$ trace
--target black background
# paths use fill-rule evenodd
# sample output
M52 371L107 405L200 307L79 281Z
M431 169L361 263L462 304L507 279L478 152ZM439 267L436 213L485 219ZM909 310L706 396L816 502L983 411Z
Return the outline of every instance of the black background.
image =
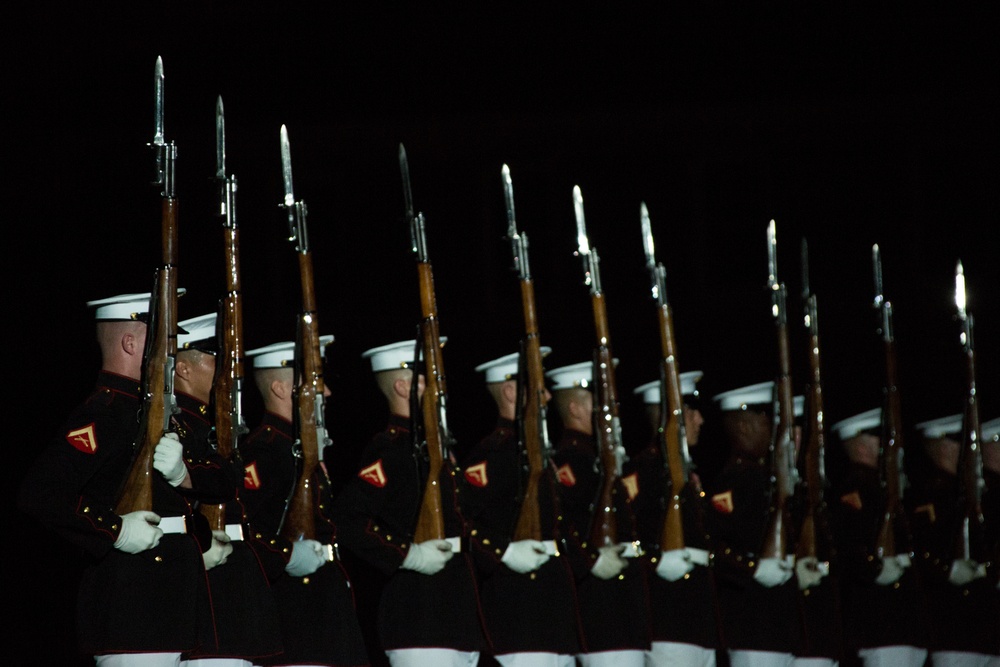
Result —
M384 409L361 353L367 348L413 337L421 313L397 161L399 142L408 150L416 207L425 213L448 376L450 423L463 451L491 428L494 416L475 365L516 350L524 322L506 233L500 165L512 170L520 229L529 235L542 343L553 348L547 368L589 360L594 340L589 298L575 244L571 187L582 188L591 242L601 253L626 445L632 450L647 437L633 388L657 377L658 333L640 241L639 202L649 204L658 258L666 265L682 370L702 369L703 396L774 378L777 361L767 290L766 225L776 219L780 278L788 284L795 389L802 392L807 362L800 324L800 241L809 241L810 282L818 298L828 424L880 404L883 360L872 303L871 245L882 248L885 292L894 307L905 424L960 412L965 379L953 298L955 262L964 262L976 332L980 409L983 420L1000 415L998 92L997 14L984 3L957 8L864 10L776 5L751 10L713 1L679 12L605 3L545 10L498 4L397 8L365 2L365 8L225 2L79 4L8 16L3 88L7 312L13 386L8 489L90 388L99 362L87 300L150 290L160 255L160 197L152 184L153 66L162 55L166 77L166 138L178 145L181 319L212 311L224 288L221 220L214 216L214 107L220 94L226 107L228 169L237 175L246 349L292 338L300 296L298 269L281 210L279 127L290 130L296 196L307 203L321 330L337 337L328 354L329 426L339 452L338 480L350 475L361 447L384 422ZM73 658L71 617L79 560L61 543L17 513L8 550L14 552L11 636L19 653L57 654L36 664L64 664ZM708 477L726 456L714 442L709 400L705 440L698 459ZM252 387L246 408L251 425L260 416Z

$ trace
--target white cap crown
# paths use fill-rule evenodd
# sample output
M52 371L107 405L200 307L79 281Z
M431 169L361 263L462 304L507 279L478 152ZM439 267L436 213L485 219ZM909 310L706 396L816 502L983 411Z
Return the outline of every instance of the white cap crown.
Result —
M843 441L847 440L856 436L865 431L879 427L882 422L882 408L875 408L834 423L832 427L833 432Z
M508 380L515 379L519 370L520 353L515 352L481 364L476 367L475 372L485 372L485 383L491 383L502 382ZM551 347L541 346L541 354L543 358L551 353Z
M248 351L245 356L253 359L253 365L254 369L277 368L294 368L296 342L288 341L273 344ZM320 336L320 343L321 353L334 339L333 335Z

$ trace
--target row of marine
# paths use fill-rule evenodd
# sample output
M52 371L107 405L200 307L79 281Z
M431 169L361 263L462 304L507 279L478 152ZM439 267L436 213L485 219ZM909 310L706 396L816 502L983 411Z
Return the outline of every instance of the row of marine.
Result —
M414 337L373 346L362 354L385 401L386 423L361 450L348 476L332 468L342 461L327 427L326 349L335 339L320 327L305 202L295 195L288 130L281 126L282 209L299 268L301 304L289 337L246 351L236 212L236 178L226 170L223 101L217 103L217 179L226 275L217 311L179 320L176 147L163 136L163 64L155 67L156 128L152 143L162 200L162 259L151 290L90 301L102 360L95 387L38 454L20 487L19 509L86 553L75 624L80 652L104 667L472 666L587 667L814 665L996 665L1000 659L1000 419L979 420L973 332L961 263L956 270L955 303L967 390L962 411L913 424L929 465L908 481L891 305L883 292L880 250L873 247L878 341L884 349L883 404L833 422L825 416L817 297L808 288L807 251L803 243L803 335L808 339L808 376L794 379L786 289L777 270L777 224L767 225L767 285L776 343L758 383L726 390L703 405L698 388L704 373L681 364L664 264L656 259L649 211L640 205L640 225L660 345L655 379L632 390L648 414L648 444L625 455L615 357L598 252L589 240L581 188L572 190L578 249L593 314L593 357L547 370L526 233L518 227L510 169L501 167L507 234L521 295L523 331L506 354L475 367L496 407L495 426L472 447L461 448L449 426L445 353L424 215L414 204L406 150L398 146L404 209L416 265L421 317ZM729 453L722 470L703 479L694 454L713 446ZM258 390L263 416L251 430L243 413L248 378ZM828 442L837 444L848 464L838 480L827 479ZM724 442L703 442L708 418Z

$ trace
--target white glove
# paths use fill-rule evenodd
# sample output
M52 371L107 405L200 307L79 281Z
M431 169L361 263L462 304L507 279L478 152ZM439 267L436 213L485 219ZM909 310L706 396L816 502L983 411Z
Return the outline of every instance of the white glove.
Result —
M158 546L160 539L163 535L163 531L158 526L161 517L152 511L139 510L121 516L121 529L118 537L113 546L117 549L126 553L134 554Z
M161 473L169 484L175 487L179 486L187 476L187 469L183 460L183 448L176 433L165 433L154 448L153 467Z
M524 574L536 570L551 557L546 552L544 544L536 540L519 540L509 544L504 553L501 560L507 567L516 572Z
M882 560L882 568L875 581L876 584L884 586L891 585L900 579L904 572L905 568L909 566L909 558L905 554L894 556L884 557Z
M765 558L760 560L754 573L753 578L764 587L770 588L782 585L789 581L794 572L794 563L789 559L769 558Z
M656 572L662 579L673 582L680 579L694 568L691 558L686 548L681 548L667 551L662 553L658 564L656 568Z
M625 549L625 545L613 545L603 546L599 548L600 555L591 569L591 573L603 580L609 580L617 576L626 568L628 563L622 555Z
M811 587L819 585L823 577L827 575L829 571L828 564L819 562L817 557L813 556L807 556L796 561L795 568L795 572L799 589L804 590Z
M428 575L432 575L441 571L454 554L450 543L442 538L424 542L411 544L406 556L400 568L411 570Z
M218 566L226 563L228 556L232 553L233 549L229 535L224 531L212 530L213 539L210 548L202 554L206 571Z
M286 572L292 576L301 577L309 575L313 573L326 563L326 558L324 552L324 547L318 540L304 539L292 542L292 552L288 563L285 568Z
M985 565L980 564L973 560L956 559L952 563L949 573L949 582L957 586L964 586L978 578L986 577L986 570Z

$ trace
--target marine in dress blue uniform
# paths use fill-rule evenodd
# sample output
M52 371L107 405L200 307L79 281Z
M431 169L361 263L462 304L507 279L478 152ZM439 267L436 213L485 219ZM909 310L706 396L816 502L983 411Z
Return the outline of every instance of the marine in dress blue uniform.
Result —
M713 540L722 630L730 662L735 667L747 665L791 665L800 644L800 629L797 612L797 586L794 576L794 555L784 560L762 557L761 550L769 520L772 471L767 456L771 438L774 382L765 382L725 392L714 397L721 413L722 426L731 447L728 461L709 489L711 511L707 513L708 531Z
M625 465L623 477L645 554L643 561L647 583L651 646L647 656L647 666L684 665L710 667L716 664L716 650L720 647L714 574L710 565L711 543L704 524L706 498L697 474L693 471L690 482L681 493L681 506L684 534L684 548L664 559L660 546L666 505L665 495L670 483L662 452L661 439L657 436ZM687 444L690 448L698 445L703 417L698 407L697 383L704 374L700 371L680 373ZM653 432L657 434L661 421L661 382L657 380L636 388L633 392L642 398Z
M335 503L334 518L338 528L340 545L387 576L379 603L377 624L380 643L392 665L476 665L487 644L479 602L474 566L469 554L466 522L461 511L456 467L447 456L439 480L446 539L417 543L412 542L427 476L427 458L415 449L411 433L410 402L414 379L422 389L423 377L414 373L414 341L410 340L369 349L363 356L370 360L378 383L386 397L390 413L386 428L374 436L362 454L360 471L344 486Z
M254 379L262 394L265 413L261 422L241 447L245 476L241 496L256 552L272 580L272 591L280 618L283 653L257 661L259 665L278 666L317 665L329 667L356 667L368 665L369 661L358 617L348 572L337 556L338 530L329 513L332 501L329 481L321 465L313 481L316 491L315 538L291 541L280 535L287 502L297 485L300 474L294 451L296 436L293 422L294 400L294 342L283 342L246 352L253 361ZM321 336L320 343L323 348L333 340L333 336Z
M282 646L277 612L267 575L250 544L251 538L244 529L242 506L238 497L224 505L225 526L221 529L213 528L213 549L219 551L219 563L207 571L212 610L213 638L183 657L182 667L249 667L254 661L280 653ZM175 389L179 412L174 418L175 430L186 450L203 457L213 452L213 414L209 406L216 369L216 358L218 347L217 314L211 313L178 323L178 349L175 367ZM226 461L233 487L243 486L243 469L237 460Z
M897 523L896 555L880 558L877 549L877 538L885 506L878 464L882 418L882 408L875 408L834 423L832 430L844 447L849 460L847 474L831 495L831 510L838 555L842 573L845 649L849 656L858 656L866 667L895 665L921 667L927 657L930 627L925 598L918 571L912 566L911 547L904 538L909 531L905 515Z
M580 650L580 629L575 611L575 589L573 572L564 554L566 550L556 494L554 474L547 452L543 452L544 468L538 483L538 508L541 524L540 540L512 540L520 510L525 466L517 415L519 353L513 353L477 366L498 406L498 418L494 430L479 442L466 458L464 466L463 509L472 526L472 545L482 553L480 595L493 653L499 664L523 667L572 667ZM543 355L549 354L549 348L542 348Z
M582 653L577 657L584 667L643 665L645 653L649 647L644 578L641 564L637 558L641 552L626 489L619 479L614 496L619 545L597 548L589 544L593 508L602 480L593 429L593 396L590 389L593 376L593 362L584 362L551 370L546 373L562 424L553 459L559 491L559 502L569 529L567 548L577 582L577 611L581 620L583 635Z
M1000 592L988 576L987 565L997 553L984 524L971 521L969 533L970 560L963 559L963 519L965 514L962 502L958 469L960 449L963 445L963 419L961 413L916 424L916 429L928 459L928 465L922 475L914 475L911 524L914 538L915 565L921 573L932 622L931 662L935 665L948 665L952 667L988 665L990 660L1000 665Z
M19 495L19 507L84 551L90 560L80 584L77 614L78 643L81 651L95 656L98 665L178 665L182 652L195 649L211 637L211 613L202 552L211 549L211 532L191 507L194 501L225 502L236 493L217 457L196 458L187 453L184 457L172 447L177 441L157 443L156 452L162 458L151 478L153 497L152 511L135 511L119 517L113 510L120 489L130 469L139 430L142 375L149 293L121 295L88 303L94 310L102 362L93 393L70 414L63 428L29 468ZM169 483L161 471L165 460L175 474Z

